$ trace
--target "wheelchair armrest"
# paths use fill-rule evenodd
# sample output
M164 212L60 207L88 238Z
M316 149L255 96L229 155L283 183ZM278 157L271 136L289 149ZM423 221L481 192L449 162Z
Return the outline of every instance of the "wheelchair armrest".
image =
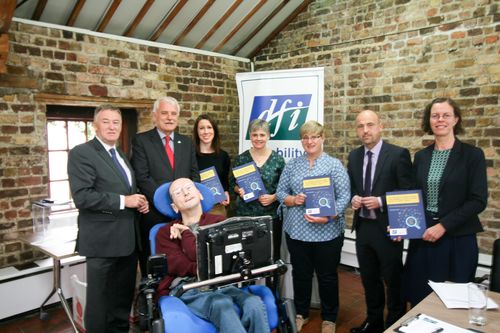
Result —
M242 278L241 273L235 273L229 275L217 277L203 281L188 283L183 285L175 296L179 297L185 292L191 289L232 284L244 281L250 281L247 277ZM279 274L283 274L287 270L286 266L282 260L279 260L274 264L252 269L251 272L252 279L264 277L269 275L275 272Z

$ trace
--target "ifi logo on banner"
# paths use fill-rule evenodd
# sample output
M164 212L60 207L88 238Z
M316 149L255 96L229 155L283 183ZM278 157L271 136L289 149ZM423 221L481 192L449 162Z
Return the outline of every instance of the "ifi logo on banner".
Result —
M255 119L262 119L267 121L270 126L271 138L274 140L296 140L300 135L300 128L306 120L308 111L310 106L311 94L299 94L297 95L284 95L262 96L255 96L250 116L250 122ZM247 130L246 139L249 140L249 134Z

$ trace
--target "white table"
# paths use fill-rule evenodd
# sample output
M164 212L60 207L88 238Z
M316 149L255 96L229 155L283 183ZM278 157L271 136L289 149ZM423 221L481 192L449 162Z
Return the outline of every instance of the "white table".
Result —
M79 332L78 331L74 322L72 314L61 287L61 260L79 254L75 252L76 238L76 226L72 227L55 228L52 230L48 230L44 233L31 233L22 235L18 238L23 242L26 243L51 257L53 261L53 288L52 290L40 307L40 318L44 319L47 315L43 308L49 299L56 293L58 296L75 333Z

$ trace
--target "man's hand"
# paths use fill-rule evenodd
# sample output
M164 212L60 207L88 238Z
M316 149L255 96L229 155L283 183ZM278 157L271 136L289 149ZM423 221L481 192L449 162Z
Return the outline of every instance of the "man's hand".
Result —
M276 202L276 195L274 194L264 194L259 196L258 201L264 206L268 206L274 202L275 200Z
M371 210L380 208L380 204L378 198L374 196L370 196L368 197L362 197L361 200L362 205Z
M145 214L149 212L149 204L145 196L141 194L132 194L134 195L125 196L125 207L130 208L135 208L141 213Z
M357 195L356 195L352 198L351 202L352 208L353 210L357 210L361 208L362 206L362 200L361 196Z
M182 239L182 232L189 229L189 227L184 225L180 223L176 223L172 225L170 229L170 239Z

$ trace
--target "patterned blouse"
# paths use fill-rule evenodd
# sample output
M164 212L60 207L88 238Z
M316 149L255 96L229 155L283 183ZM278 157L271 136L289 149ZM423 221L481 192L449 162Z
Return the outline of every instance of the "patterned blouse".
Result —
M447 162L450 155L451 149L446 150L434 150L432 154L429 170L427 182L427 205L426 210L437 214L438 208L439 188L442 176Z
M334 187L335 207L337 214L337 219L330 221L325 224L317 224L306 221L304 217L305 209L305 205L288 207L286 209L284 220L284 230L292 239L309 242L315 242L328 241L338 237L344 233L345 224L344 211L350 201L350 181L346 170L338 159L332 157L325 153L323 153L314 161L314 165L311 169L306 154L289 161L286 165L277 188L277 193L278 199L282 204L288 195L296 195L303 192L303 177L330 175Z
M274 151L272 151L271 154L264 164L258 169L261 175L263 182L268 194L275 194L280 176L285 166L285 162L283 157ZM256 216L269 215L277 219L277 208L280 206L278 200L267 206L264 206L257 200L245 203L239 196L237 196L236 209L236 216ZM234 159L233 168L248 163L253 162L253 159L248 149ZM230 182L230 189L233 190L236 184L234 177L231 177Z

